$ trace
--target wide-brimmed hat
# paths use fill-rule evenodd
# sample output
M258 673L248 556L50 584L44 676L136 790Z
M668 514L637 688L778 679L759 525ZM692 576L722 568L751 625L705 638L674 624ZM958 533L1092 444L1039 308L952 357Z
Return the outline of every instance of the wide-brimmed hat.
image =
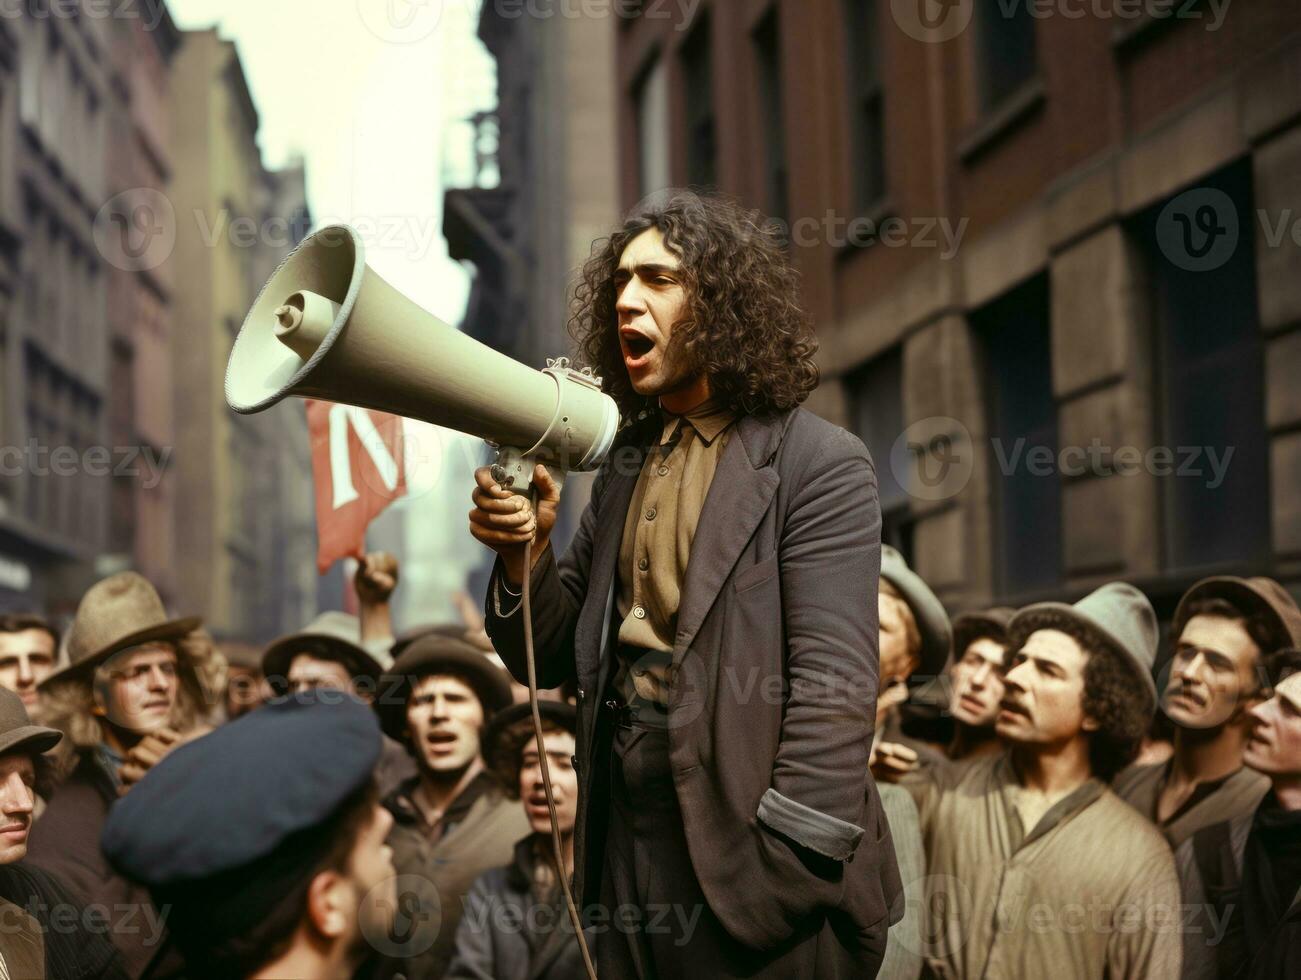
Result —
M473 688L483 707L485 720L490 720L494 714L511 704L512 698L509 676L482 651L463 638L441 632L430 632L410 643L396 660L391 669L380 678L375 704L384 732L396 740L405 741L406 707L415 680L428 675L445 673L463 678Z
M497 713L483 731L481 738L481 752L487 767L512 797L517 797L521 756L524 746L535 737L531 724L531 709L529 703L516 703ZM538 704L539 712L545 728L548 722L572 734L577 734L577 712L574 706L564 701L540 700ZM527 727L520 725L524 720L530 723Z
M123 650L153 641L177 641L200 627L201 617L170 618L155 588L140 574L128 571L115 574L93 585L82 598L67 640L69 663L46 678L39 686L43 688L65 678L84 675Z
M1230 576L1216 576L1203 579L1195 583L1180 599L1173 618L1173 632L1176 637L1181 633L1189 618L1191 606L1201 600L1215 598L1224 599L1248 615L1259 614L1271 622L1277 637L1275 649L1301 646L1301 611L1292 597L1280 583L1268 577L1241 578ZM1262 650L1265 655L1273 650Z
M911 570L901 553L891 546L883 544L880 575L896 589L910 609L916 622L921 639L920 664L916 673L921 679L933 677L941 673L949 657L952 640L952 629L948 615L939 599L919 575Z
M62 739L63 734L58 730L33 724L20 696L7 688L0 687L0 755L18 751L23 751L33 754L40 754L50 750Z
M1062 616L1082 628L1103 646L1117 654L1120 660L1130 667L1155 706L1157 692L1152 672L1158 644L1157 618L1151 603L1141 591L1129 583L1115 582L1103 585L1073 605L1059 602L1041 602L1023 608L1015 614L1009 625L1009 638L1014 646L1019 646L1034 631L1041 628L1052 629L1054 621Z
M317 658L342 663L354 679L364 679L368 685L373 686L387 665L387 654L376 644L363 645L360 639L360 625L357 617L338 611L328 611L317 616L303 630L277 639L268 646L262 657L262 671L276 695L283 694L287 690L289 669L296 655L305 653Z

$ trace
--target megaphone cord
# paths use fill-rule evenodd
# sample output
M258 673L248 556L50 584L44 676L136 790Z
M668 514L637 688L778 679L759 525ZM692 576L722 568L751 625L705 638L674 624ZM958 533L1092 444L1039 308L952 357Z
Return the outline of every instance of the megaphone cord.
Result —
M525 542L522 609L529 694L534 733L550 820L557 872L567 907L570 920L573 926L587 976L591 980L597 980L597 974L588 948L579 913L574 901L565 866L563 849L544 742L539 705L532 627L530 599L531 558L532 540ZM537 489L530 488L530 502L535 514L537 505Z

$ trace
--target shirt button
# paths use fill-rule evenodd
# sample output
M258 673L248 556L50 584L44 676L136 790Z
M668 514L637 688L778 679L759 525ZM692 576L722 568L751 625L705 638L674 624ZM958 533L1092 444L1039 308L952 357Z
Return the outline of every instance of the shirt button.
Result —
M656 509L652 507L646 513L646 519L649 521L654 519L656 515Z
M585 700L586 696L586 691L581 687L576 690L577 700L581 702Z
M639 605L633 607L632 613L636 619L644 619L646 615L645 609Z
M666 466L660 466L657 471L658 475L662 477L667 475L670 469Z
M648 559L643 558L639 560L638 565L639 570L644 571L648 570L649 564Z

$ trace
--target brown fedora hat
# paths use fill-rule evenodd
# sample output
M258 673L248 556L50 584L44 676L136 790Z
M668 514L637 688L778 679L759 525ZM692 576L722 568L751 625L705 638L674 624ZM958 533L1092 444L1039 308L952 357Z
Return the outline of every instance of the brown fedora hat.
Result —
M57 681L82 674L103 663L116 653L131 647L153 641L180 640L203 623L199 616L170 619L157 592L144 576L128 571L115 574L93 585L82 598L67 640L69 664L48 677L38 686L43 688Z
M318 615L301 631L278 638L269 645L262 655L262 671L277 697L288 690L288 673L293 660L300 653L343 664L354 679L364 679L373 686L388 663L385 644L364 645L360 639L360 626L358 617L338 611L327 611Z
M28 752L34 755L49 751L62 739L63 733L57 730L33 724L21 699L16 693L0 686L0 755L18 751Z

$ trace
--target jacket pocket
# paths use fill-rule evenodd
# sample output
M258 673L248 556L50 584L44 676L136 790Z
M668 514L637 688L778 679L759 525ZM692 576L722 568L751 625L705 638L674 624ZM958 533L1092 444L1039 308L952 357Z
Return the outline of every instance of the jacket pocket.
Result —
M733 586L736 592L744 592L757 587L766 583L776 575L778 570L778 564L777 555L773 556L752 566L737 574L733 580Z
M759 802L757 816L760 822L814 852L832 860L844 862L852 858L864 833L863 828L790 799L769 787Z

